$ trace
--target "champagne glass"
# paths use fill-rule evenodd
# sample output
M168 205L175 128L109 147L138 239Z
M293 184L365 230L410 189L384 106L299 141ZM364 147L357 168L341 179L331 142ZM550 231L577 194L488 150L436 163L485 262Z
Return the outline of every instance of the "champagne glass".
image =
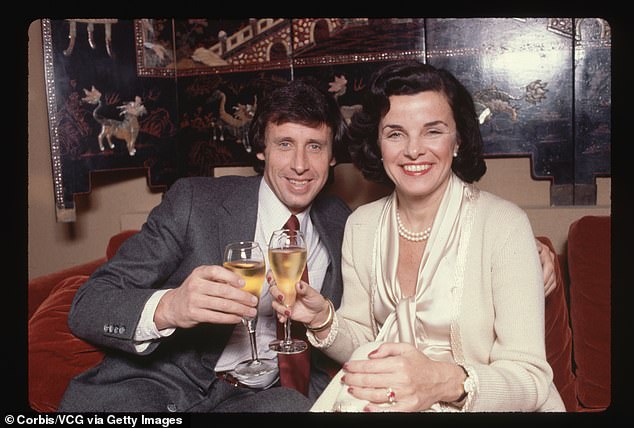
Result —
M265 269L265 262L263 253L258 243L253 241L242 241L228 244L225 248L223 266L228 269L240 275L246 283L242 289L250 293L259 299L264 281ZM259 359L258 354L255 334L256 332L257 314L256 317L245 317L241 320L247 328L249 334L251 351L251 360L241 362L235 367L234 372L238 378L252 379L256 377L265 375L277 370L276 364L269 359Z
M289 308L294 304L296 297L296 284L300 279L306 266L307 250L303 234L299 230L281 229L274 232L271 238L269 246L269 260L276 282L277 286L284 295L284 305ZM302 340L291 338L291 320L287 316L284 327L284 338L273 341L269 345L269 349L282 354L295 354L307 350L307 344Z

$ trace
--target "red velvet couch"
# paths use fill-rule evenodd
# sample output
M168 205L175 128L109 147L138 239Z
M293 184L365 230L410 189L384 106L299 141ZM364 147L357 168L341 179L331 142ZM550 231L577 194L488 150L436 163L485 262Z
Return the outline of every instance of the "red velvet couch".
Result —
M546 343L547 357L554 371L554 380L568 411L604 411L610 403L610 216L588 216L575 221L569 228L567 253L559 256L555 268L559 286L546 298ZM105 258L31 280L28 287L29 403L33 409L40 412L52 412L56 410L66 387L71 378L100 362L103 355L101 351L72 335L67 325L67 316L75 291L99 265L114 255L120 244L136 231L126 231L113 236L108 244ZM552 249L552 242L546 237L538 238Z

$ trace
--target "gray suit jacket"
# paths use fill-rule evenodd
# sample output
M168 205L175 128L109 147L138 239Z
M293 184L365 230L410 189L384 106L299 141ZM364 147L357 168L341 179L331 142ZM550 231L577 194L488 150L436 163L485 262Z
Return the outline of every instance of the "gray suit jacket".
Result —
M112 259L97 270L76 294L69 315L69 325L74 335L108 350L104 361L98 366L76 377L69 386L62 401L61 410L102 410L94 407L95 401L110 402L109 407L133 410L143 409L148 394L154 394L159 410L170 404L182 411L192 407L211 386L215 379L212 371L235 325L202 325L189 329L178 329L169 337L151 344L141 356L136 353L132 339L143 308L147 300L157 289L178 287L196 266L222 264L224 247L228 242L252 239L255 233L258 191L261 177L240 177L228 176L219 178L189 178L178 180L165 195L164 199L150 214L140 232L127 240ZM312 205L311 218L330 256L331 261L321 291L338 307L342 296L341 261L341 243L349 208L337 198L320 195ZM311 391L315 394L325 387L327 378L320 366L321 352L313 352L313 368L311 374ZM143 389L145 398L137 397Z

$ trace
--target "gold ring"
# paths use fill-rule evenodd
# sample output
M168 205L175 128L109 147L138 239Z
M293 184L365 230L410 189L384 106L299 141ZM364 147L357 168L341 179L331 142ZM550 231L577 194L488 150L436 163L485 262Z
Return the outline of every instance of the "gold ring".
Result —
M395 394L395 392L391 389L393 388L388 387L387 390L387 400L388 404L392 405L396 403Z

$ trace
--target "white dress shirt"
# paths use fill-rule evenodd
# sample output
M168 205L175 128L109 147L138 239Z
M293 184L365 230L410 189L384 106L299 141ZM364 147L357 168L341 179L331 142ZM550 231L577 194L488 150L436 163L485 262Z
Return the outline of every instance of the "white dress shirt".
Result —
M291 215L290 211L277 197L262 178L258 195L258 212L254 240L259 243L265 256L267 272L269 268L268 255L268 242L274 230L281 229ZM304 233L308 250L309 280L311 287L320 292L330 260L326 248L321 242L318 234L313 225L309 215L310 208L296 215L300 223L300 229ZM276 339L276 318L272 305L268 284L265 280L258 306L258 317L256 331L256 338L259 357L277 359L277 353L268 349L268 343ZM171 328L158 331L153 321L154 313L161 297L167 290L159 290L153 294L146 304L134 336L137 352L142 352L153 341L171 335L175 329ZM239 363L251 358L249 337L246 327L239 323L234 330L228 342L215 367L215 371L230 371Z

